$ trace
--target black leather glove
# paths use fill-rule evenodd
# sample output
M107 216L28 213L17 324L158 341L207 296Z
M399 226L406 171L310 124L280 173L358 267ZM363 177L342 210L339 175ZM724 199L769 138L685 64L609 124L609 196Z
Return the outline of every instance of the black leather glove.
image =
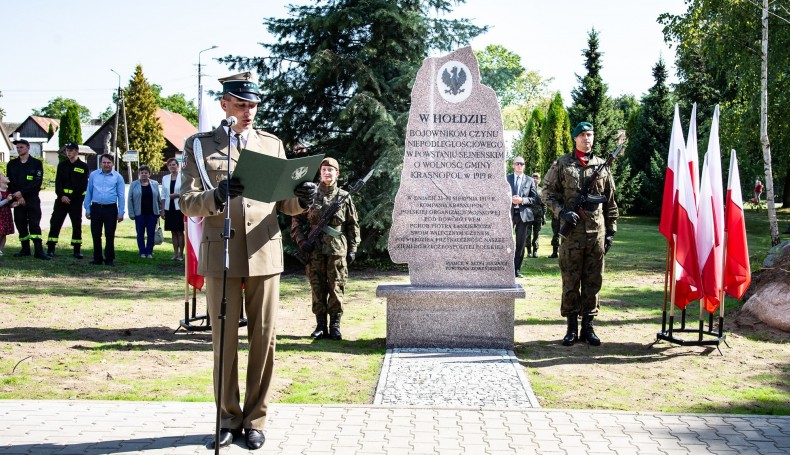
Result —
M615 233L613 232L607 232L604 241L604 254L608 253L608 252L611 247L613 243Z
M565 210L561 212L560 216L561 218L572 226L576 226L579 222L580 218L578 214L572 211L568 210Z
M353 252L348 252L346 259L347 259L347 264L351 264L355 259L355 253Z
M304 240L299 243L299 247L302 252L308 255L313 252L314 249L314 245L310 242L306 240Z
M219 182L214 194L216 205L224 205L228 195L233 198L243 195L244 187L237 178L231 178L230 181L226 180L223 180Z
M317 185L312 182L303 182L294 189L294 195L299 198L299 203L302 208L308 208L311 204L315 195L317 192Z

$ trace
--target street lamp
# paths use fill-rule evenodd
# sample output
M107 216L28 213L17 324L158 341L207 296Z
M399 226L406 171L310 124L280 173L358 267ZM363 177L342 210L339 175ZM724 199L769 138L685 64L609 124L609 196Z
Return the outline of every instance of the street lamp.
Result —
M203 52L211 50L218 48L217 44L210 47L199 51L198 64L198 81L199 91L198 102L199 130L205 127L208 125L200 125L200 118L202 111L202 97L203 93L201 77L202 72L201 55Z

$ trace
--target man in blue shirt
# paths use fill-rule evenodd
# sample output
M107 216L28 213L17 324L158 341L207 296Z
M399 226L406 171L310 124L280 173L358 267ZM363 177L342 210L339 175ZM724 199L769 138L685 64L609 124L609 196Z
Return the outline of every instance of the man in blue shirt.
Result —
M115 232L118 222L122 222L124 217L125 191L125 182L119 173L113 170L113 159L111 155L103 154L100 163L101 169L91 172L89 179L84 204L87 219L91 220L91 231L94 249L94 258L91 264L98 265L105 264L113 267L115 258L114 243ZM106 247L102 256L102 228L106 236Z

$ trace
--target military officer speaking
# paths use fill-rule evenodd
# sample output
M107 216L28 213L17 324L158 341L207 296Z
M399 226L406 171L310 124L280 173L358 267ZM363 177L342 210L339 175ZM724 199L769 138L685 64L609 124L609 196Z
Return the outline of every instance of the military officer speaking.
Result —
M50 227L47 245L47 253L50 257L54 257L60 231L67 215L71 221L72 229L71 244L73 248L73 258L82 259L81 249L82 239L82 206L88 183L89 173L87 165L78 158L79 146L75 143L66 143L65 148L65 154L67 158L58 164L55 182L56 199L50 221Z
M243 197L244 186L236 179L227 180L228 153L232 171L241 150L285 158L282 142L276 136L251 128L261 96L258 85L250 80L250 72L220 79L224 92L219 104L228 116L237 120L231 127L221 126L211 132L198 134L187 139L184 154L180 208L186 216L203 217L203 232L200 241L198 272L206 277L208 311L212 321L215 397L217 397L220 366L220 323L216 322L221 308L225 256L223 236L226 210L230 211L231 237L228 241L228 266L226 288L227 306L222 368L222 390L219 405L220 423L219 439L213 442L215 448L229 445L244 429L246 446L250 449L259 449L266 441L263 432L268 410L275 359L275 326L279 295L280 274L283 270L282 238L277 219L277 211L292 215L303 213L317 190L314 183L303 184L296 189L297 197L273 203L260 202ZM238 325L242 303L247 314L249 351L246 377L245 400L241 406L238 379ZM229 150L229 135L233 143ZM229 207L224 206L229 195Z
M608 168L604 168L589 194L604 196L607 202L596 204L590 203L583 209L586 217L582 218L571 208L581 188L586 186L596 167L605 161L592 154L594 135L593 124L582 121L571 131L576 149L560 157L545 175L542 198L559 220L572 226L566 238L562 240L559 250L559 263L562 279L561 315L567 318L567 332L561 344L569 346L580 340L595 346L602 344L593 329L593 320L599 310L598 294L601 287L604 268L604 256L612 244L616 229L618 211L615 199L615 185ZM579 335L578 316L582 317L582 329Z

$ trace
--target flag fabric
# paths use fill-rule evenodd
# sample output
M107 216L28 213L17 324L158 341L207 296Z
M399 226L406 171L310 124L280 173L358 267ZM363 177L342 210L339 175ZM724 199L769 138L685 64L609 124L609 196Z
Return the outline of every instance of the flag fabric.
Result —
M724 268L724 290L728 295L740 299L750 285L751 275L747 242L739 172L735 149L731 153L729 178L725 211L726 253Z
M700 189L700 179L697 140L697 135L696 116L697 106L695 102L692 109L686 145L686 156L690 172L695 198L699 197Z
M659 231L671 244L673 240L672 230L674 223L673 218L676 211L675 206L677 189L676 186L677 163L676 162L678 150L682 152L686 149L683 139L682 127L680 121L679 108L676 103L675 108L674 117L667 159L667 166L663 194Z
M695 235L697 227L697 209L688 166L678 165L676 178L677 198L673 229L674 241L675 272L672 277L675 281L674 304L682 310L691 302L701 298L700 274ZM682 148L676 151L676 163L686 163Z
M198 289L202 290L204 283L204 277L197 273L198 268L199 250L200 240L202 237L202 218L198 217L194 218L190 217L186 217L187 233L187 243L186 248L187 252L186 267L186 279L189 284ZM202 101L203 90L201 85L199 88L199 124L198 128L199 132L206 132L211 129L211 125L206 105Z
M717 104L714 111L707 151L705 155L698 199L698 221L696 237L703 295L702 302L707 312L713 313L721 302L722 279L724 244L724 211L719 134L719 108Z

